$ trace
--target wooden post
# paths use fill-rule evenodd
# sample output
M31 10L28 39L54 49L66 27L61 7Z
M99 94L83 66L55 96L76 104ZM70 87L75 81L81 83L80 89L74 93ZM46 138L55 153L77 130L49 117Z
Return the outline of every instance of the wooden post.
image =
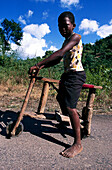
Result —
M43 87L40 100L38 110L37 112L40 113L44 113L45 108L47 100L49 89L49 83L45 81L43 84Z
M83 119L88 121L89 122L85 125L85 129L87 134L85 135L89 136L91 132L91 124L93 112L93 105L95 97L95 93L96 89L95 88L91 88L90 90L89 88L89 92L87 100L86 107L83 108L82 117Z

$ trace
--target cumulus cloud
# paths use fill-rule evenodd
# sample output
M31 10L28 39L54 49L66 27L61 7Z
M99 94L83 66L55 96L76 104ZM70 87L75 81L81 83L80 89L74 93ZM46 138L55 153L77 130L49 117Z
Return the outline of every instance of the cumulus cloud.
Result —
M47 45L45 39L43 38L46 34L50 33L50 30L48 25L46 24L41 24L40 26L36 24L30 24L32 25L28 25L24 27L23 32L24 30L23 34L23 38L21 42L21 46L19 47L13 43L12 42L11 47L13 50L17 50L17 51L22 58L24 59L28 58L26 57L33 58L39 56L41 57L44 56L46 50L43 50L43 48L47 48Z
M86 35L90 33L90 32L94 32L98 30L98 26L99 26L98 22L94 20L83 19L81 22L80 27L79 25L79 30L84 30L84 33L82 34Z
M79 0L60 0L62 8L63 7L70 7L72 5L77 6L77 5L79 2Z
M104 38L110 35L111 33L112 35L112 24L110 25L106 25L108 24L102 26L98 29L97 34L97 35L101 37L102 38Z
M23 31L27 32L25 33L30 33L31 35L36 37L36 38L40 39L46 35L46 34L50 33L50 31L49 27L46 23L44 24L40 24L42 25L35 24L27 25L27 26L23 28Z
M83 19L81 22L80 27L79 25L79 30L83 30L83 32L84 30L83 35L87 35L91 33L96 32L96 34L102 38L104 38L110 35L111 33L112 35L112 18L109 23L110 24L104 24L106 25L99 26L99 23L97 21L93 20Z

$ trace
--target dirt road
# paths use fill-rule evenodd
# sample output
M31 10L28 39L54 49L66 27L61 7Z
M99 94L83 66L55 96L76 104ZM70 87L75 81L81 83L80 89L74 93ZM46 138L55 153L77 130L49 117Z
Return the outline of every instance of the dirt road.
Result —
M24 117L23 121L24 127L24 131L21 136L8 139L6 137L6 123L17 118L17 114L12 111L0 111L0 170L17 170L22 169L28 170L32 169L36 170L59 169L69 170L78 169L91 169L96 170L94 169L111 170L112 168L112 115L97 115L93 116L92 123L92 129L91 136L82 140L83 150L80 154L75 157L71 159L66 158L62 157L59 153L63 150L69 145L72 144L73 139L71 125L66 129L58 129L54 126L58 123L54 120L39 120L33 119L29 117Z

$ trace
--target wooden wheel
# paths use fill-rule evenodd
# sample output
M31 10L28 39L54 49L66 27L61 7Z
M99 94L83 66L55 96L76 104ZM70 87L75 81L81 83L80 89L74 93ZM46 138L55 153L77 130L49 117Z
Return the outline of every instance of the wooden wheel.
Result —
M11 133L16 123L16 121L10 121L7 126L6 128L6 132L8 136L8 137L12 137ZM18 127L17 127L15 132L15 136L19 136L23 131L24 127L22 123L20 122Z

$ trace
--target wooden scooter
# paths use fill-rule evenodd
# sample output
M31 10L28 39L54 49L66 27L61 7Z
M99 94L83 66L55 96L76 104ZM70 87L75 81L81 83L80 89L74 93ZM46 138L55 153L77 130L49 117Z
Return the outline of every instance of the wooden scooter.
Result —
M29 86L24 100L20 113L18 117L17 121L11 122L13 121L9 122L9 123L6 128L6 132L9 137L17 136L21 134L23 130L23 128L24 128L22 123L21 122L21 121L23 118L26 107L29 99L30 95L31 92L33 87L36 80L36 78L40 70L38 72L35 70L34 69L31 75L31 78Z

